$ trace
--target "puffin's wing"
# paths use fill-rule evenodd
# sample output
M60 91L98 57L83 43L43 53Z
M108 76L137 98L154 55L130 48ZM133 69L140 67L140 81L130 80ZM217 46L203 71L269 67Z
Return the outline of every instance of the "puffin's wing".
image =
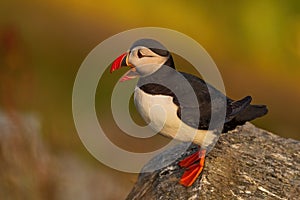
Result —
M175 103L179 105L179 107L177 114L180 119L187 124L195 128L202 129L208 129L210 122L212 110L212 101L214 106L213 112L218 116L216 123L225 123L229 122L238 116L246 110L250 105L252 98L248 96L240 100L234 101L226 96L218 90L198 77L186 73L180 72L189 82L194 90L197 97L198 102L188 102L183 104L179 104L175 98ZM225 110L226 112L224 117L224 106L226 106ZM183 111L185 116L183 119L182 115ZM189 95L188 93L183 95ZM194 117L200 115L200 117ZM220 124L221 127L224 124ZM220 115L217 114L220 113Z
M240 100L235 101L227 97L222 93L212 86L201 79L188 73L179 72L187 79L194 90L197 97L198 102L194 103L192 102L188 102L180 105L174 100L179 106L177 114L180 119L187 124L195 128L202 129L208 129L211 117L211 113L212 111L211 106L211 102L214 102L214 108L213 112L220 118L215 120L216 123L223 123L225 122L223 131L233 130L237 125L241 125L248 121L249 121L267 114L268 110L265 105L252 105L250 104L252 100L251 96L247 96ZM226 106L226 115L224 120L224 106ZM186 117L182 118L182 115L183 111ZM199 116L200 111L200 117L194 117ZM220 115L217 115L219 111ZM220 124L221 127L223 124Z
M217 123L221 123L227 120L227 118L224 114L224 108L231 100L229 99L223 94L215 88L207 83L203 80L193 75L182 72L180 72L186 79L190 84L193 89L197 99L197 102L191 101L186 101L183 103L176 102L176 98L173 102L180 106L179 107L177 114L180 119L185 123L190 126L194 128L207 130L209 127L212 110L212 101L214 106L213 111L215 113L220 113L220 115L216 114L219 118ZM181 94L182 96L186 96L187 99L189 95L194 95L186 93L187 94ZM226 109L225 111L227 114L228 112ZM221 127L224 124L220 124ZM185 92L183 89L183 93Z

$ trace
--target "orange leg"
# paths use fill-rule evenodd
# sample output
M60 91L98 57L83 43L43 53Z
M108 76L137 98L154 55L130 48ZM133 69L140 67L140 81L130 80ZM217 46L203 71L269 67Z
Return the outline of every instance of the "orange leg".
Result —
M186 168L186 170L182 176L179 183L187 187L191 186L195 181L203 170L206 152L206 151L207 150L203 149L191 155L179 162L179 166L185 168Z

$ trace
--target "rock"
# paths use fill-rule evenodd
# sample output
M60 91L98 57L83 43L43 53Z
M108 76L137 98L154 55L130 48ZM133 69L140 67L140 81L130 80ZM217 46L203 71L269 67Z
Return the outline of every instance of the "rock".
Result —
M184 144L178 145L170 149L155 157L144 166L134 187L127 197L128 200L139 199L182 199L186 200L201 199L299 199L300 193L300 142L292 139L285 139L264 130L260 129L249 123L247 123L232 131L221 135L218 142L206 158L204 170L201 175L192 186L187 188L179 184L178 182L184 170L178 166L178 161L196 151L198 147L195 145L191 145L186 153L179 159L167 166L154 172L145 172L148 168L159 163L164 162L173 157L179 149L184 148Z

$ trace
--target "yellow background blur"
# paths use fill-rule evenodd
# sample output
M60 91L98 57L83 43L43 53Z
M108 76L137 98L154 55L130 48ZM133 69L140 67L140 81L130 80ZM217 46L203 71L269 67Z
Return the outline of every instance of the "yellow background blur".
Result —
M300 61L300 4L299 0L281 1L173 1L107 1L103 2L94 0L81 1L77 0L69 1L48 0L44 1L26 0L0 1L0 112L11 117L10 113L33 113L39 119L41 126L40 135L42 142L47 148L48 153L55 157L52 163L60 162L63 155L69 158L69 154L79 160L65 169L67 172L70 166L74 171L74 181L66 182L64 187L72 188L76 181L83 181L77 177L83 170L92 168L95 174L108 173L105 180L96 179L87 183L93 186L90 192L106 191L103 199L115 199L124 198L135 180L135 175L117 172L101 165L87 152L80 141L75 129L72 116L72 88L77 71L85 57L94 47L107 38L122 31L134 28L147 26L164 27L184 33L199 42L209 53L216 63L222 75L228 96L237 99L251 94L254 103L268 104L269 111L268 115L253 122L258 126L282 136L300 140L300 128L298 120L300 119ZM45 191L36 186L44 183L38 183L34 186L37 176L34 171L30 171L28 177L23 175L24 169L18 168L18 176L13 170L11 176L4 175L7 165L1 164L3 171L0 180L4 185L0 191L0 199L14 197L18 192L26 196L44 199L50 195L52 199L67 199L56 186L61 184L55 166L43 170L52 170L56 176L48 177ZM102 115L107 117L104 123L114 131L119 132L106 110L102 110ZM75 194L89 193L78 185L78 190L74 189L69 192L70 198L77 199ZM109 86L119 78L106 72L107 76L102 78ZM97 96L98 104L109 105L109 100ZM98 195L81 197L91 199L101 199ZM111 181L111 186L107 186L106 178ZM94 176L93 174L85 174L81 177ZM76 162L80 167L74 169ZM7 157L6 162L11 163ZM16 145L13 140L12 146ZM32 145L29 141L28 147Z

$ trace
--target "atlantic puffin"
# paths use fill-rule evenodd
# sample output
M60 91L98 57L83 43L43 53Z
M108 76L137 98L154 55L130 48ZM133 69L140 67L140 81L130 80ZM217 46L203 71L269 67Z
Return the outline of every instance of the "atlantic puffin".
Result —
M131 68L120 80L125 81L135 78L139 79L134 91L134 101L136 108L146 123L150 124L152 129L165 136L183 141L190 141L200 146L199 151L178 162L179 166L185 169L179 183L187 187L192 185L197 178L201 173L203 169L208 147L217 139L218 134L234 129L239 125L265 115L268 111L266 105L251 105L252 96L248 96L236 101L231 99L202 79L191 74L177 71L171 54L163 44L153 39L145 38L147 39L140 39L133 43L129 50L117 58L112 64L110 70L111 73L123 66L127 66ZM221 108L225 109L224 120L221 115L218 123L221 128L217 133L209 128L212 112L218 112L222 110ZM166 115L156 114L151 111L151 106L161 106ZM220 107L212 109L213 102ZM180 128L180 134L177 133Z

